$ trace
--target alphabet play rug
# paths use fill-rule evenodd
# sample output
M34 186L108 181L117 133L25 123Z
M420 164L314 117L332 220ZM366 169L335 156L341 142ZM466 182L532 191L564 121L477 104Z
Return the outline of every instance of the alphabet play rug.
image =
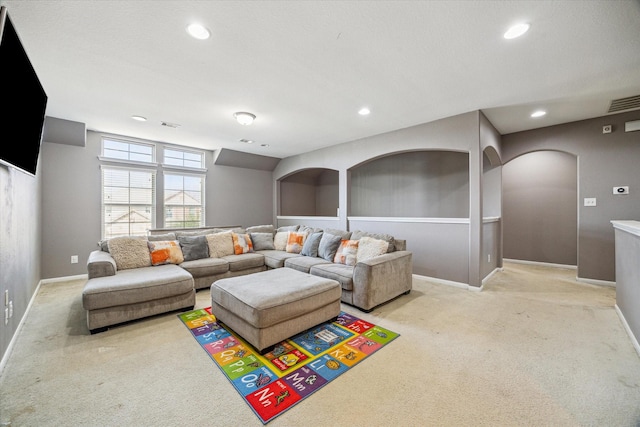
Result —
M280 343L270 352L262 355L248 343L216 319L210 307L182 313L178 316L201 346L226 376L264 425L315 392L398 337L399 334L363 320L342 311L336 320L319 325Z

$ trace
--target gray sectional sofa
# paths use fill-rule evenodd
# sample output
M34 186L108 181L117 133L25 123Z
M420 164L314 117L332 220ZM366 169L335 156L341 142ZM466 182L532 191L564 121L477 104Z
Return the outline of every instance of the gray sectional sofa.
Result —
M172 311L192 309L197 289L209 289L216 280L260 272L269 269L287 267L313 275L338 281L342 289L341 301L368 313L375 307L410 291L412 286L412 253L406 250L406 242L389 235L331 229L322 230L303 226L294 226L275 228L272 224L242 228L205 228L190 230L151 230L146 237L117 237L99 243L100 248L90 253L87 265L88 280L83 290L82 301L87 314L87 324L91 333L103 331L111 326L153 315Z

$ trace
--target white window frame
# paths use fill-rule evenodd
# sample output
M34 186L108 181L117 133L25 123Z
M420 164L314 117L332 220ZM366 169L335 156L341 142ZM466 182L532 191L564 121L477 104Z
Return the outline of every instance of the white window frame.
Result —
M156 220L156 205L157 201L156 186L157 188L156 179L157 171L152 168L136 168L107 165L101 165L101 223L102 229L101 233L103 239L123 235L142 236L146 235L149 228L155 228ZM151 182L151 188L147 189L143 187L139 187L131 186L130 175L126 186L120 187L124 195L123 202L119 203L114 202L110 203L106 203L107 194L105 182L105 174L108 171L118 171L125 172L129 174L134 173L150 174ZM107 211L111 206L127 207L122 211L129 210L123 215L129 215L129 222L110 220L107 219ZM152 191L149 196L151 200L151 204L135 203L135 195L131 194L137 190ZM144 217L144 214L138 209L131 209L136 206L148 206L143 211L150 216L149 221L136 221L137 217L132 215L134 213ZM126 224L122 232L108 232L108 229L117 223ZM139 225L144 224L143 228Z
M165 228L173 228L202 227L206 222L206 211L205 188L206 182L205 155L204 151L181 148L170 146L165 146L163 150L163 158L162 162L163 170L163 185L164 193L162 197L163 223ZM167 204L168 192L176 190L186 192L184 186L180 189L175 188L169 190L166 188L167 182L167 176L172 176L185 178L194 177L201 179L199 193L200 201L200 205L184 204L185 199L183 198L182 208L186 210L190 207L199 206L201 214L198 224L187 224L188 221L184 217L180 220L171 219L167 218L174 208L181 205L171 204ZM193 159L199 157L200 161L197 167ZM185 157L191 157L191 160L185 162ZM168 157L166 152L169 151L172 155Z

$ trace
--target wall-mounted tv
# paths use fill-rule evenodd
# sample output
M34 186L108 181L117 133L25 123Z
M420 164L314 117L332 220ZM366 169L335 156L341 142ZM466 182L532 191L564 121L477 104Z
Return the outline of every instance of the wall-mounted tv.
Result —
M0 10L0 82L3 86L0 97L0 162L18 169L31 175L35 176L45 120L45 112L48 98L20 40L17 32L9 17L6 7L1 5Z

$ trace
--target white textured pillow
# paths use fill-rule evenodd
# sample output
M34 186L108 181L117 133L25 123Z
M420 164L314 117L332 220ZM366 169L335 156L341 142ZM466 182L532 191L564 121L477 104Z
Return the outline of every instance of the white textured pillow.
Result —
M206 235L209 251L209 256L212 258L219 258L224 256L233 255L234 251L233 240L231 231L225 231L227 232L222 232L211 234Z
M150 252L148 247L146 238L131 236L122 236L109 239L108 244L109 251L115 262L118 270L130 269L151 266L151 261Z
M357 262L364 261L386 253L389 246L389 243L383 240L373 238L365 236L359 239L359 242L356 256Z
M288 231L279 231L275 234L274 239L274 244L275 250L284 251L286 251L286 248L288 240Z

